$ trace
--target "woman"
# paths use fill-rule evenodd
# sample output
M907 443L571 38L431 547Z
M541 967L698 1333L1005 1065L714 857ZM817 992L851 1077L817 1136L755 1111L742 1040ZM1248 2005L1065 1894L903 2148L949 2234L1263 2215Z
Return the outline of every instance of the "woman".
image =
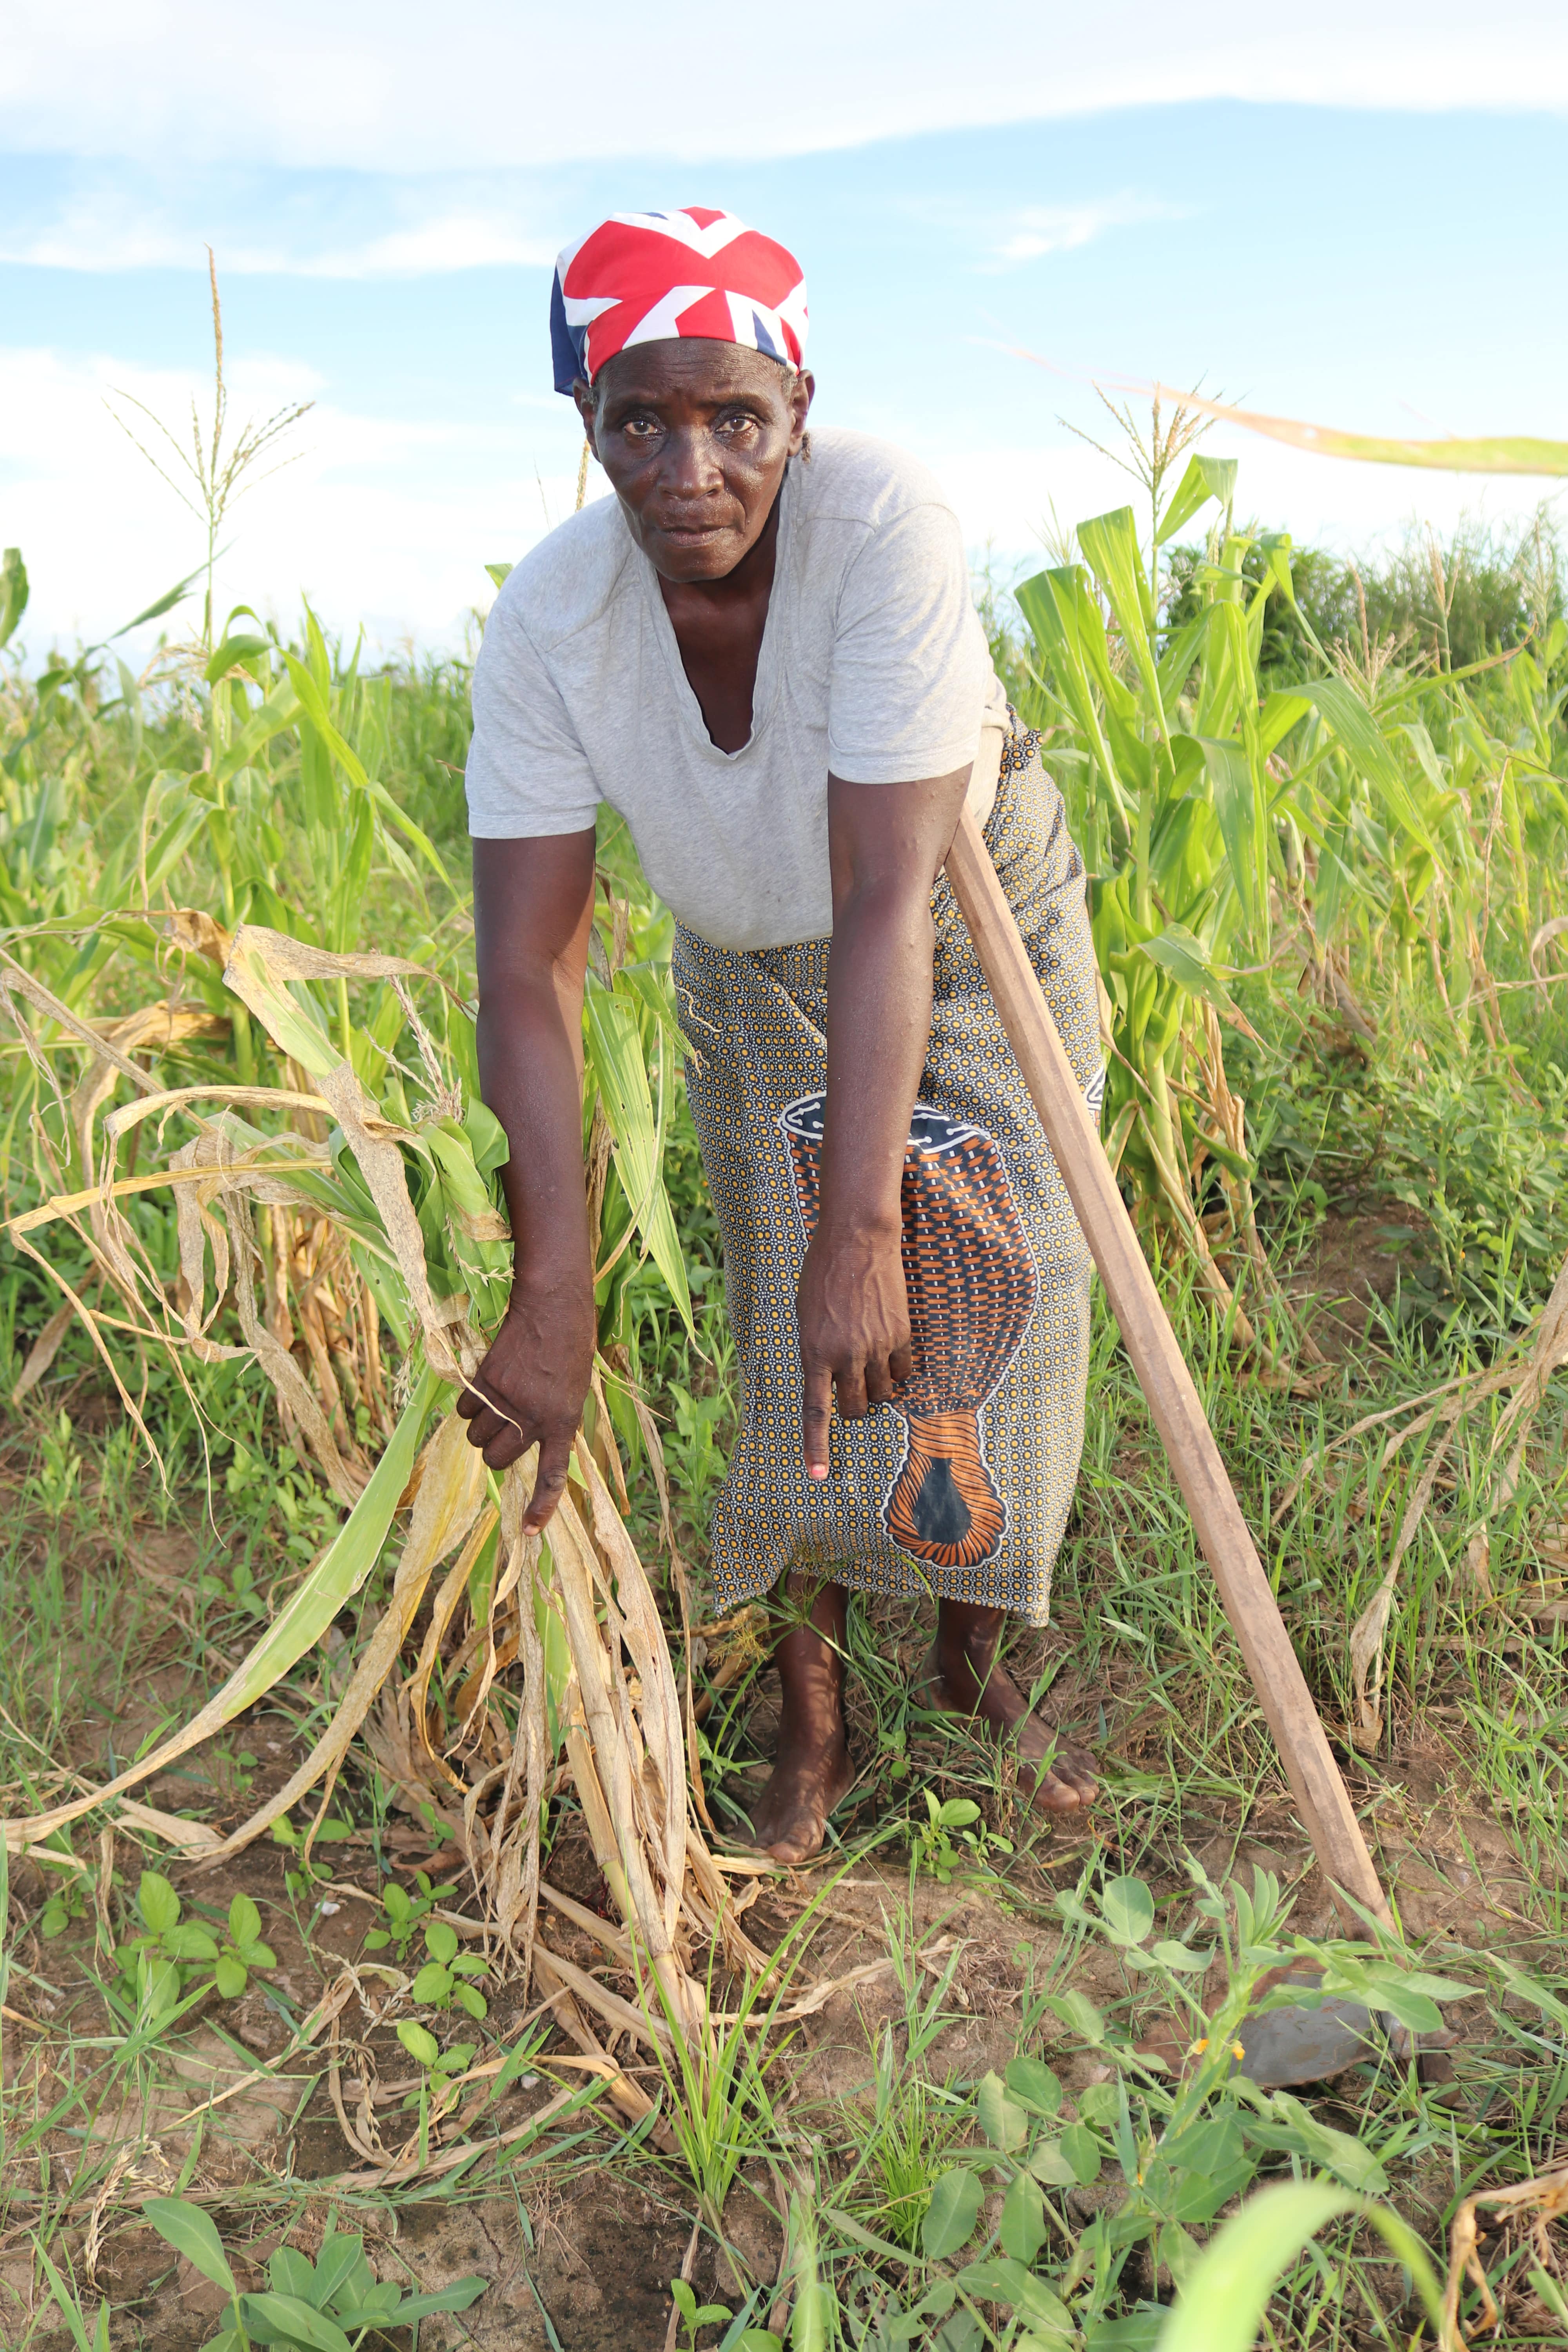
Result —
M847 1592L933 1592L940 1604L922 1696L1016 1746L1042 1811L1078 1815L1094 1792L1090 1759L1061 1749L995 1660L1005 1612L1041 1624L1081 1449L1089 1259L941 868L967 794L985 835L1081 1084L1099 1089L1098 1014L1081 868L1055 790L1001 695L971 597L959 524L924 468L889 446L842 431L808 436L805 284L792 256L723 213L696 209L613 217L560 257L552 310L557 389L571 395L616 497L584 508L515 567L494 604L476 671L468 790L474 856L481 1083L514 1146L504 1178L517 1253L510 1311L461 1410L492 1468L540 1446L529 1527L542 1527L557 1504L588 1383L596 1331L580 1144L580 1011L594 902L595 809L605 800L625 816L648 878L677 916L674 965L693 1113L720 1225L742 1393L742 1430L712 1525L713 1581L725 1607L772 1591L783 1702L775 1768L752 1815L757 1844L785 1863L809 1857L853 1777L842 1706Z

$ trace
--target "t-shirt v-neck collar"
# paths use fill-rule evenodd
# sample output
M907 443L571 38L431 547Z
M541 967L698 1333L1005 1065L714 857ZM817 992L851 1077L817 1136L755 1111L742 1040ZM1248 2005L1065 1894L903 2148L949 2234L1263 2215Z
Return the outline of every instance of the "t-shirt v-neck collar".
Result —
M731 753L712 741L699 699L687 675L670 616L662 597L655 567L633 540L631 546L656 639L659 643L674 689L677 708L693 748L713 763L728 767L744 760L761 740L775 708L783 669L781 642L784 633L792 525L794 462L787 466L779 495L779 521L774 570L753 687L752 727L745 743Z

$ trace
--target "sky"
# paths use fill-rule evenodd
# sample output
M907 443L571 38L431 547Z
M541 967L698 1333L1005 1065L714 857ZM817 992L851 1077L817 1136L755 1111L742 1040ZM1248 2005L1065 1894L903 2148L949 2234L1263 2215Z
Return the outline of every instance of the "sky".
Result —
M1557 0L1321 0L1309 18L1215 0L1199 14L1137 0L797 5L786 15L678 17L614 0L584 12L461 0L438 11L404 0L274 0L263 24L184 0L7 0L0 61L0 542L22 547L33 584L26 654L105 637L198 561L200 531L114 417L169 455L144 410L183 435L211 402L210 243L222 283L231 428L302 400L315 404L278 452L294 458L232 509L218 596L290 621L305 593L333 628L364 626L374 647L458 646L491 592L485 563L517 558L573 506L581 439L572 408L551 391L546 307L553 253L609 211L692 203L726 206L792 247L808 275L817 421L883 435L925 457L950 489L976 560L1005 583L1046 562L1050 531L1139 494L1071 429L1115 441L1094 384L1162 380L1260 409L1374 434L1568 434L1568 331L1560 239L1568 107L1568 13ZM1241 460L1238 507L1268 526L1353 552L1469 515L1518 530L1552 483L1457 478L1302 456L1222 424L1205 446Z

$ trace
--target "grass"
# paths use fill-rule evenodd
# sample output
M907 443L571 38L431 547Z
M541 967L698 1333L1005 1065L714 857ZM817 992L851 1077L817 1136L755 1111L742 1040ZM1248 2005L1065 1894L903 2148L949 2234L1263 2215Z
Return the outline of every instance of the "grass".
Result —
M1473 2274L1461 2289L1472 2334L1489 2295L1503 2341L1560 2342L1563 2245L1539 2201L1494 2201L1567 2160L1563 1650L1568 1504L1560 1376L1505 1495L1489 1449L1510 1391L1493 1391L1453 1433L1399 1566L1374 1706L1352 1667L1349 1633L1374 1600L1432 1447L1435 1429L1386 1456L1395 1432L1441 1381L1479 1384L1528 1337L1568 1245L1561 1183L1568 1008L1529 940L1562 866L1560 687L1510 704L1510 672L1479 679L1477 722L1489 741L1545 727L1522 810L1528 921L1500 852L1483 971L1460 1001L1446 915L1402 940L1365 896L1342 919L1333 965L1363 1027L1307 956L1287 870L1258 968L1233 978L1251 1034L1225 1033L1226 1076L1248 1107L1251 1186L1271 1281L1247 1264L1214 1164L1191 1152L1192 1203L1262 1349L1237 1350L1179 1219L1151 1216L1163 1290L1387 1883L1410 1949L1347 1946L1293 1816L1289 1790L1114 1328L1097 1297L1079 1505L1057 1572L1050 1629L1014 1636L1010 1663L1106 1767L1092 1828L1072 1839L1032 1819L1005 1761L909 1696L927 1613L910 1605L852 1604L847 1639L858 1779L833 1823L827 1871L799 1883L736 1876L751 1939L786 1956L769 1984L718 1946L682 1952L729 2021L711 2042L650 2025L643 1951L617 1926L598 1855L552 1735L545 1875L574 1906L551 1916L552 1948L626 2006L589 2057L497 1942L450 1828L454 1799L410 1778L389 1698L334 1786L311 1852L308 1811L205 1872L128 1807L104 1809L8 1866L0 1968L6 2081L0 2154L0 2341L195 2348L233 2325L232 2297L175 2257L148 2216L153 2200L211 2216L242 2300L359 2235L376 2277L416 2294L476 2274L488 2291L462 2312L431 2312L425 2346L663 2342L669 2280L729 2314L684 2332L736 2352L747 2330L803 2345L1148 2345L1226 2215L1259 2184L1324 2182L1321 2225L1268 2285L1264 2339L1315 2348L1437 2341L1410 2263L1379 2232L1373 2207L1414 2229L1440 2277L1449 2231L1476 2229ZM342 1517L319 1459L247 1365L125 1346L129 1395L157 1437L166 1481L150 1469L129 1419L79 1328L17 1401L0 1440L0 1809L10 1818L99 1784L186 1721L297 1588ZM12 964L100 1023L145 1003L175 967L152 926L114 911L135 898L143 823L186 827L161 887L170 902L326 940L344 918L342 871L315 873L303 796L326 788L304 721L286 719L255 745L225 850L190 794L214 738L290 676L276 648L197 691L85 667L5 688L3 872ZM722 1317L715 1230L682 1092L671 1073L662 1150L693 1305L689 1327L652 1260L628 1247L602 1287L606 1368L641 1385L661 1431L679 1551L692 1564L707 1802L721 1830L770 1744L770 1697L744 1629L702 1625L704 1520L734 1422L732 1344ZM429 841L434 865L389 823L371 841L358 937L415 942L460 990L469 982L459 790L468 675L437 663L366 678L321 644L333 725ZM1385 2041L1330 2085L1250 2100L1218 2078L1226 2037L1244 2035L1258 2003L1259 1951L1307 1952L1427 2027L1440 2013L1460 2035L1426 2075ZM264 1802L326 1730L387 1595L379 1567L322 1642L234 1723L137 1793L155 1815L227 1830ZM3 1134L13 1214L69 1177L71 1131L47 1071L76 1083L82 1066L47 1024L9 1049ZM627 1524L645 1557L667 1560L664 1618L680 1663L677 1572L666 1545L646 1431L612 1380L595 1444L628 1482ZM175 1888L181 1924L272 1963L226 1996L201 1956L164 1954L176 1983L123 1950L150 1931L142 1874ZM163 1086L278 1074L259 1024L138 1050ZM7 1244L0 1260L0 1375L13 1387L58 1301L38 1266ZM401 1015L367 982L323 999L323 1017L377 1041L387 1084L413 1087L419 1051ZM377 1449L373 1391L345 1323L322 1322L343 1446ZM668 933L613 828L601 862L623 901L630 956L657 965ZM502 1664L473 1737L474 1786L520 1736L519 1674ZM1438 754L1460 756L1460 689L1445 681L1462 651L1408 678ZM456 1653L461 1614L431 1661L430 1721L453 1738L472 1663ZM181 1260L161 1196L131 1200L134 1240L172 1296ZM1498 610L1541 583L1495 552L1469 562ZM54 1262L79 1290L93 1274L91 1226L62 1231ZM473 1988L482 2010L414 1995L421 1967ZM1302 641L1265 647L1263 687L1299 675ZM228 1020L212 967L183 959L200 1004ZM1173 597L1200 594L1203 558L1169 567ZM1289 1381L1304 1322L1328 1360ZM1302 600L1326 635L1345 583ZM631 1213L606 1182L606 1253Z

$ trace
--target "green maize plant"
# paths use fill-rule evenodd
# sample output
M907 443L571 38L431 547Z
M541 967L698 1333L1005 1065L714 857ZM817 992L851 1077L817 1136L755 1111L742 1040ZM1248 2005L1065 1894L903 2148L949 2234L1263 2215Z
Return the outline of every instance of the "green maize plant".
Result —
M1432 677L1394 664L1386 646L1323 650L1295 601L1290 538L1235 526L1236 464L1194 454L1168 501L1156 473L1147 549L1130 506L1085 521L1076 534L1083 560L1039 572L1016 592L1035 644L1030 718L1051 731L1047 754L1085 855L1107 1045L1106 1146L1144 1224L1185 1254L1238 1344L1263 1347L1217 1258L1245 1268L1267 1303L1279 1298L1256 1228L1246 1107L1226 1083L1221 1024L1249 1030L1232 989L1237 976L1297 953L1312 991L1371 1035L1347 982L1352 933L1408 982L1419 954L1464 1035L1473 1020L1495 1047L1500 1026L1485 951L1489 932L1529 946L1556 917L1568 797L1553 769L1552 733L1563 694L1550 683L1568 635L1553 621L1539 652L1510 655L1501 697L1473 688L1503 657ZM1159 551L1209 505L1219 508L1184 618L1162 610ZM1264 628L1274 600L1298 620L1322 674L1265 690L1259 669Z
M1215 1260L1194 1201L1194 1180L1205 1159L1227 1177L1238 1229L1256 1250L1241 1111L1226 1089L1215 1014L1239 1019L1226 983L1232 954L1243 945L1268 954L1272 820L1279 791L1271 759L1307 706L1297 696L1258 695L1258 656L1268 598L1289 580L1289 541L1264 541L1265 579L1247 594L1241 564L1253 541L1229 526L1235 465L1194 456L1173 499L1154 516L1154 551L1213 499L1226 510L1205 574L1200 614L1163 643L1152 557L1145 562L1131 507L1093 519L1078 530L1085 562L1047 570L1017 591L1038 655L1043 711L1066 728L1050 755L1089 868L1091 927L1108 1007L1107 1149L1146 1220L1163 1225L1192 1251L1207 1288L1246 1342L1255 1336ZM1201 1061L1209 1085L1201 1094L1189 1082Z

